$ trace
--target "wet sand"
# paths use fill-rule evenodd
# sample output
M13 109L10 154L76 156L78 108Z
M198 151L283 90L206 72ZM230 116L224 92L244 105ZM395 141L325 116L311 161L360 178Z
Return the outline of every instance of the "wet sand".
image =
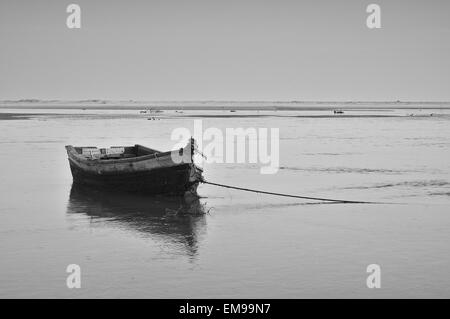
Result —
M64 112L64 107L50 113L46 112L38 113L24 113L16 112L14 113L2 112L0 108L0 120L24 120L32 118L46 118L50 117L57 118L88 118L117 119L140 118L151 120L169 119L174 118L183 119L199 118L197 119L232 118L238 119L265 118L328 118L332 119L347 118L376 118L407 117L428 117L432 116L439 117L449 117L450 114L437 114L428 112L416 114L397 113L389 114L390 110L369 110L371 111L386 114L365 114L368 110L361 112L361 110L349 110L356 114L333 114L328 110L314 110L314 114L300 114L303 113L311 113L306 110L294 112L292 111L266 111L266 114L260 114L257 110L243 111L223 114L225 111L205 111L205 113L189 114L189 110L184 113L174 113L170 109L166 112L156 113L145 113L107 114L97 115L85 112L77 113L70 113Z

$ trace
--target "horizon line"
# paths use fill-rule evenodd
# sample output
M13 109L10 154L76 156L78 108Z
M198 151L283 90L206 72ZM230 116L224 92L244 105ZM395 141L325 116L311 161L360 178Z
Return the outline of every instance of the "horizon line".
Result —
M224 100L220 99L216 100L206 99L204 100L200 99L190 100L192 99L184 100L145 100L141 99L137 100L133 99L99 99L95 98L91 99L46 99L25 98L21 99L1 99L0 103L16 102L29 103L51 102L53 103L57 102L74 103L79 102L100 103L104 102L139 103L197 103L262 103L394 103L398 104L407 103L450 103L450 101L411 100Z

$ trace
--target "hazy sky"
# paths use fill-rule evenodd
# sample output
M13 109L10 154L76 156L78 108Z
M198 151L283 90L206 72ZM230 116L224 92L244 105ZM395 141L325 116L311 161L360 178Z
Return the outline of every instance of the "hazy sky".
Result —
M89 99L93 98L151 100L426 100L434 101L450 100L450 0L399 0L340 0L315 1L285 0L141 0L116 1L110 0L37 0L33 1L13 0L0 0L0 99L38 98L43 99ZM366 28L366 6L374 2L381 6L382 29L371 29ZM68 29L66 25L66 8L71 2L81 5L82 29Z

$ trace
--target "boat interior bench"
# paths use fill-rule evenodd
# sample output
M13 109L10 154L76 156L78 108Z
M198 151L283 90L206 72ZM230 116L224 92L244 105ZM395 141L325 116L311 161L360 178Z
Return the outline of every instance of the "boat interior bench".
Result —
M113 146L109 148L85 147L75 147L76 152L80 154L89 159L105 159L103 160L111 159L130 158L148 155L157 153L161 153L159 151L145 147L141 145L136 144L135 146Z

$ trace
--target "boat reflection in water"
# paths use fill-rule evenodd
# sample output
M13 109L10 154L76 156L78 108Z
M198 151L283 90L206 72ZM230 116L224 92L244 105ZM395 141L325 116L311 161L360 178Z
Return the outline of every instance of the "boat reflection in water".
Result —
M199 199L186 200L182 197L151 197L142 195L121 193L115 193L82 187L72 184L67 210L67 214L83 214L90 217L89 221L97 226L102 223L107 227L120 228L137 232L139 236L143 236L162 241L166 244L181 244L185 246L189 255L195 255L197 251L199 238L206 232L206 220L205 215L208 211Z

